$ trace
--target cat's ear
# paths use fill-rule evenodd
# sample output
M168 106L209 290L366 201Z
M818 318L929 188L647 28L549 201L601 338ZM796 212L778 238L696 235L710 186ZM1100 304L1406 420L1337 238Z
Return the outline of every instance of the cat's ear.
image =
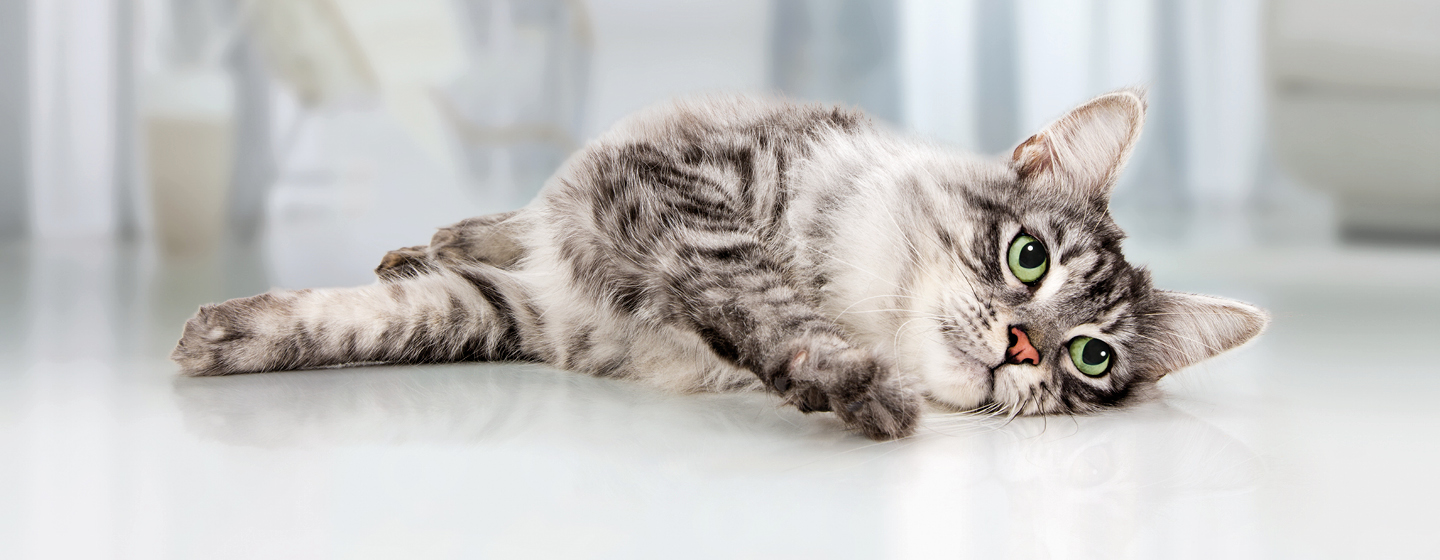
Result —
M1067 191L1092 198L1106 199L1140 135L1144 120L1146 105L1143 90L1121 90L1100 96L1074 109L1016 147L1012 156L1012 163L1021 177L1038 183L1052 185Z
M1159 344L1155 356L1162 372L1172 372L1221 353L1244 343L1262 332L1269 321L1268 314L1262 309L1240 301L1211 296L1156 290L1156 311L1153 315L1157 329L1145 335Z

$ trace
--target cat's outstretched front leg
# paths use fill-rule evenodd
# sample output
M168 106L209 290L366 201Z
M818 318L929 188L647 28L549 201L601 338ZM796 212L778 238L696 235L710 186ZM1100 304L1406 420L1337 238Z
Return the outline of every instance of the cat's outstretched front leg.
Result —
M525 359L521 332L531 313L523 303L524 293L503 271L481 264L430 271L417 276L364 287L320 290L279 291L203 306L187 325L171 357L187 375L213 375L309 368L363 362L418 363L482 360Z

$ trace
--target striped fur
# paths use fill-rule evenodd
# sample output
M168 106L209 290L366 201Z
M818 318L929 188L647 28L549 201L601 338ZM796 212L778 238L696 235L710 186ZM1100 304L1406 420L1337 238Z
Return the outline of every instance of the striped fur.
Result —
M390 252L377 270L381 282L360 288L269 293L200 308L172 356L188 375L209 375L316 367L361 362L418 363L470 360L532 360L598 376L633 379L678 391L769 389L804 411L832 411L854 429L879 440L911 433L924 398L952 408L1023 414L1095 411L1149 395L1160 376L1242 343L1264 328L1265 313L1241 302L1155 290L1145 270L1128 265L1119 251L1123 235L1107 213L1109 190L1139 135L1144 113L1143 96L1124 90L1090 101L1026 141L1006 160L985 159L890 135L853 110L747 98L706 99L667 105L636 115L583 149L564 164L533 203L519 211L471 219L439 231L429 244ZM1007 268L1004 251L1021 231L1046 243L1052 268L1036 286L1023 285ZM1080 375L1068 358L1066 343L1077 336L1101 337L1115 349L1116 364L1100 379ZM1041 358L1039 363L1006 363L1008 333L1023 325Z

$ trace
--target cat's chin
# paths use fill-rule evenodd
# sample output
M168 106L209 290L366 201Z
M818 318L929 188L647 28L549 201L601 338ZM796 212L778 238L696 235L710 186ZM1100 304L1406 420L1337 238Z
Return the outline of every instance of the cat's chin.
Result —
M993 393L993 375L991 369L975 360L965 360L961 363L953 362L932 368L926 368L923 376L930 399L940 404L959 410L972 410L989 403Z

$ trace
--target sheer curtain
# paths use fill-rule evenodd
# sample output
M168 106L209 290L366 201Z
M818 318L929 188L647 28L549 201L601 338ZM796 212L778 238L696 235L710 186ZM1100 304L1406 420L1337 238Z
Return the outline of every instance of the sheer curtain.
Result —
M28 131L24 144L28 151L27 221L29 230L35 237L92 237L112 234L118 228L115 165L116 134L115 53L116 43L115 2L107 0L60 0L29 2L26 78L27 105Z
M4 3L0 8L0 77L7 86L0 93L0 201L0 236L42 239L101 238L146 235L151 225L145 189L141 183L137 135L139 79L146 61L144 39L164 22L142 17L168 7L168 0L30 0ZM237 185L248 183L244 173L237 173ZM201 2L173 2L177 6L198 6ZM206 2L214 6L228 6L228 0Z
M27 110L29 93L25 87L28 71L29 11L27 2L0 2L0 82L10 86L0 88L0 239L23 236L28 230L29 200L28 191L29 163L27 156L29 121Z
M1144 177L1151 192L1140 195L1158 197L1183 204L1240 204L1249 198L1256 184L1264 121L1259 39L1262 0L1219 0L1211 2L1184 0L906 0L900 4L905 94L905 124L918 131L973 149L994 153L1009 148L1070 107L1094 95L1125 86L1149 87L1151 103L1145 150L1137 154L1130 177Z

